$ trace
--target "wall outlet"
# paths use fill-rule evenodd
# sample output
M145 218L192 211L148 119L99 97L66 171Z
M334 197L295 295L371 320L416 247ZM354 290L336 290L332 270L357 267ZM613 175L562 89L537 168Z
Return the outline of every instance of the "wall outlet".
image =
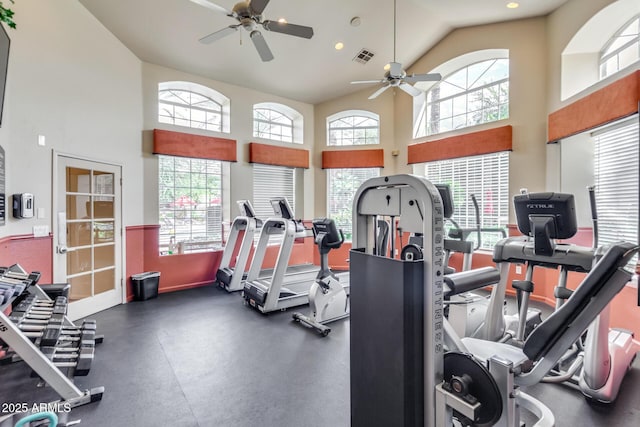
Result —
M518 264L516 264L515 269L516 274L522 274L522 266Z
M47 225L36 225L38 226L33 226L33 233L34 237L47 237L49 234L49 226Z

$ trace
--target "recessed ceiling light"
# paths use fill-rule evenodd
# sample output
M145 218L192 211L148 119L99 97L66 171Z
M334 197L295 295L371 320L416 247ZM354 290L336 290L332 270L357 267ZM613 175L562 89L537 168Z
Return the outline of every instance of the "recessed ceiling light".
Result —
M344 48L344 44L341 42L337 42L334 47L335 47L336 50L342 50Z
M285 18L279 18L278 21L280 23L287 23L287 22Z
M507 8L514 9L519 7L519 3L515 2L508 2L506 6Z
M388 63L382 68L386 71L389 71L390 67L390 64Z

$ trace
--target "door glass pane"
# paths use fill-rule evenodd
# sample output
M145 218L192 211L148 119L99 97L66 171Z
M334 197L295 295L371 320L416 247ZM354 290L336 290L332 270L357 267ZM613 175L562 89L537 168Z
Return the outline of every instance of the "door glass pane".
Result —
M66 195L67 204L66 202L67 216L67 220L82 219L86 219L90 218L90 196L82 196Z
M74 275L79 273L91 271L92 267L91 257L92 253L91 248L86 248L83 249L76 250L67 252L67 275Z
M111 290L115 288L115 269L108 269L110 270L101 271L94 273L94 278L95 282L94 289L94 294L97 294Z
M94 194L114 194L114 174L112 173L98 171L94 170L93 172L94 176Z
M94 218L114 218L114 203L113 198L100 197L105 200L94 200Z
M94 244L107 243L114 241L114 221L96 221L94 224Z
M79 300L88 297L92 296L91 285L91 281L92 275L90 274L75 277L67 280L71 284L70 293L70 301Z
M66 179L67 181L66 186L67 192L75 192L88 193L91 191L90 187L90 183L91 171L86 169L67 167L66 170Z
M115 264L115 245L108 245L106 246L100 246L94 248L94 257L95 269L99 269L116 265Z
M77 223L68 223L67 228L67 244L69 247L86 246L91 244L91 224L90 220L85 222Z

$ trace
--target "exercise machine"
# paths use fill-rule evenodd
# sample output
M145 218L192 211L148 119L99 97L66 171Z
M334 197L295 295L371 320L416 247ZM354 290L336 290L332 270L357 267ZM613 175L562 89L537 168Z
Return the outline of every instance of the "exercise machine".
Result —
M245 270L249 256L254 244L255 234L262 228L262 221L257 218L254 210L249 200L239 200L237 203L241 214L235 218L232 224L228 240L225 246L220 264L216 274L216 283L229 292L239 291L243 289L242 281L246 278Z
M327 336L332 330L325 324L348 317L348 295L337 276L330 269L328 263L328 253L333 249L338 249L344 241L344 236L341 230L337 229L334 220L326 218L312 220L313 229L320 256L320 270L309 292L309 305L311 313L308 317L297 312L293 314L293 319L316 330L323 336Z
M507 285L503 282L494 289L496 298L492 301L491 314L487 318L486 338L491 339L500 335L501 331L506 331L505 337L523 343L531 328L516 320L528 311L529 297L534 288L533 275L534 268L560 269L558 283L554 290L557 311L574 292L566 287L568 272L588 273L607 248L597 248L598 239L597 216L594 190L589 190L594 228L593 247L585 247L567 243L558 243L553 239L568 239L577 233L577 223L573 195L560 193L535 193L518 195L513 199L519 231L527 237L513 237L498 243L493 259L499 263L504 279L508 276L509 266L513 263L525 264L527 269L524 280L513 281L513 286L517 291L519 312L511 326L499 324L503 317L495 315L498 306L504 302L501 286ZM578 339L562 358L561 363L568 368L555 367L544 380L556 383L568 381L576 384L587 398L597 402L610 403L616 399L621 383L640 349L640 342L634 339L634 334L630 331L619 329L609 330L610 307L606 306L588 329L585 339Z
M351 422L352 426L391 425L441 427L454 425L454 419L463 425L495 425L507 427L521 427L520 414L523 409L535 415L537 426L554 426L554 415L544 404L527 394L522 388L540 382L632 276L623 268L640 249L638 245L624 242L612 245L565 303L529 335L522 348L482 339L457 337L444 315L443 245L444 223L442 202L434 185L423 179L409 174L370 179L362 184L354 198L353 247L351 254L351 355ZM403 229L424 234L423 260L400 260L374 255L373 229L375 216L380 214L397 216Z
M244 285L242 294L245 304L255 308L264 313L279 310L284 310L290 307L307 304L309 300L309 291L315 281L319 268L312 264L304 264L297 266L288 266L296 235L301 231L301 225L293 219L293 213L285 198L271 199L273 209L281 212L281 216L277 218L269 218L264 222L253 258ZM261 274L261 269L269 242L274 238L278 239L279 247L275 268L266 275ZM342 273L336 275L348 293L348 274Z

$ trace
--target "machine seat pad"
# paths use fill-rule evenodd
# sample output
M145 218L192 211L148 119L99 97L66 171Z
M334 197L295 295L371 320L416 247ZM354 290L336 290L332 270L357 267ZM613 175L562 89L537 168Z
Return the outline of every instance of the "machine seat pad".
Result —
M524 344L523 351L532 361L537 361L543 357L563 335L563 334L580 315L592 317L594 319L600 313L588 306L602 295L598 294L606 287L615 286L619 289L606 289L612 292L611 298L625 286L626 282L609 283L616 272L628 263L631 258L639 250L636 245L626 242L620 242L610 246L604 256L600 259L567 301L557 310L550 315L546 320L533 330ZM599 301L603 308L610 301ZM584 313L585 309L590 311Z
M446 293L445 297L449 297L455 295L479 289L487 286L497 284L500 280L500 274L497 268L493 267L485 267L476 269L449 274L444 276L444 282L450 291Z
M514 367L520 366L529 360L520 348L504 343L490 341L474 338L467 337L462 338L462 342L471 354L478 359L484 362L488 361L491 357L496 356L502 359L505 359L513 363Z

